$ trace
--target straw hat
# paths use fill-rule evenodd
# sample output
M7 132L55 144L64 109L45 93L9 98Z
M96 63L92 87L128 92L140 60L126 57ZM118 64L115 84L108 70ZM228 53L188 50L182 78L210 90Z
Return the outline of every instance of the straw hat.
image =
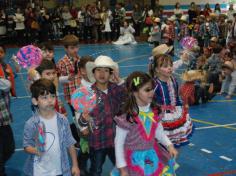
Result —
M217 37L213 37L209 40L212 42L216 42L217 43L218 42L218 38Z
M184 72L181 77L182 77L182 80L186 82L189 82L199 80L205 80L206 76L206 72L201 70L191 70Z
M160 23L160 18L156 18L155 17L154 22L159 23Z
M228 69L230 69L228 70L234 71L234 64L232 62L228 61L227 61L222 65L222 69L225 69L223 68Z
M173 48L173 46L167 46L166 44L162 44L156 47L152 50L152 54L154 57L161 54L167 54L171 52Z
M169 19L168 17L168 21L170 21L174 22L176 19L175 15L172 15Z
M87 62L86 65L86 69L88 78L91 82L95 82L95 80L93 72L94 69L97 68L101 67L102 68L110 68L112 70L116 69L118 67L117 63L114 62L110 57L101 55L96 58L94 62Z
M188 22L187 21L187 16L186 15L182 15L180 19L182 21Z

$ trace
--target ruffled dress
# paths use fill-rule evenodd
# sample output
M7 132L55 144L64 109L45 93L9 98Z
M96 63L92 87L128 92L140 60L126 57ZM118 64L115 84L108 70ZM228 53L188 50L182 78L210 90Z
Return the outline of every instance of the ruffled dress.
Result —
M166 145L171 144L171 143L164 133L164 137L159 131L164 132L162 127L158 116L156 111L150 111L146 112L140 112L136 119L136 123L131 123L126 120L126 114L115 118L117 126L116 131L115 145L116 155L116 163L118 168L125 167L129 175L130 176L163 176L165 175L174 176L174 164L170 158L169 153L161 146L157 142L157 138L164 141L160 141ZM120 139L124 137L124 140ZM159 129L157 133L158 127Z
M155 83L155 99L157 103L162 106L161 107L163 112L162 124L164 128L164 131L171 141L171 142L177 146L188 143L188 139L191 135L193 127L193 124L191 119L189 115L188 109L182 106L182 103L179 96L178 89L178 84L175 78L171 77L171 79L167 82L161 81L160 79L156 78L154 79Z

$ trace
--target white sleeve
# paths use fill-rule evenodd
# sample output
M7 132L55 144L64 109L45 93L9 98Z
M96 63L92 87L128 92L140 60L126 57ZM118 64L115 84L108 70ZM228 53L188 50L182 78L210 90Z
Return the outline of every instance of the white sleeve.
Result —
M116 125L116 129L115 144L115 148L116 164L117 168L121 168L127 166L127 164L125 158L124 145L126 137L128 133L128 131L121 128L117 126Z
M173 62L173 70L174 72L181 67L184 63L181 58L180 60L179 58L179 60Z
M77 128L81 131L83 131L88 128L87 126L85 127L80 126L80 123L79 125L78 121L81 117L81 113L80 113L76 111L75 113L74 122Z
M0 90L5 91L3 92L8 92L10 90L11 86L11 82L10 81L6 79L0 78Z
M155 136L158 141L159 142L163 145L167 147L172 144L172 143L165 133L164 134L164 130L163 127L161 123L159 123L157 128L156 131Z
M64 83L68 83L69 81L69 76L60 76L59 79L59 83L63 84Z

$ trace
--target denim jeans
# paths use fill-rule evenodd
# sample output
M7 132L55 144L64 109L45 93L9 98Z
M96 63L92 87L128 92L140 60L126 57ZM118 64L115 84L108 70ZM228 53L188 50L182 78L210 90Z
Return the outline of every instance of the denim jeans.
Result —
M115 164L115 152L113 147L111 148L106 148L98 150L95 150L90 148L90 157L91 165L90 172L90 176L101 176L102 172L102 168L106 158L107 155L112 162L114 166Z

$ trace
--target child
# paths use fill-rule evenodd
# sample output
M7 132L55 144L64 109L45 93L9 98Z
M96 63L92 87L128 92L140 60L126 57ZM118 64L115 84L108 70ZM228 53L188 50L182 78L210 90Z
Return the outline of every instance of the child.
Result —
M221 60L219 56L220 56L220 51L221 53L222 47L218 44L212 49L213 53L210 58L209 58L204 66L204 68L207 72L208 76L208 83L210 84L209 93L211 94L210 97L211 99L215 94L215 93L219 92L221 87L219 76L221 72L222 61Z
M77 53L78 51L78 46L79 42L78 38L74 35L68 35L64 37L63 42L65 48L66 54L62 59L61 58L57 64L57 68L59 76L59 82L63 84L64 90L64 97L66 101L69 105L72 112L73 118L75 115L74 109L71 105L71 103L70 101L72 93L80 86L80 76L78 73L77 69L77 65L79 61L79 58Z
M133 35L135 32L134 28L130 25L129 24L126 20L125 22L124 20L123 27L121 27L120 31L120 35L119 39L115 42L113 42L113 44L120 45L132 44L136 44L138 42L136 42L134 37Z
M12 122L12 115L10 111L10 91L12 95L12 96L16 96L15 91L14 80L14 76L12 70L10 66L4 62L4 59L6 51L4 46L0 45L0 174L1 176L5 176L6 175L5 170L5 165L6 163L10 158L14 152L15 148L15 144L14 140L13 133L11 126L10 126Z
M166 25L163 28L163 43L167 44L169 46L173 45L175 37L175 25L174 27L175 17L173 16L169 18L168 17Z
M76 121L74 122L77 128L78 132L77 134L73 134L73 137L75 135L79 138L80 142L80 147L81 151L79 155L79 166L81 171L81 175L88 175L87 168L87 162L89 158L89 147L88 140L89 128L87 127L83 128L78 124L78 120L80 116L81 115L77 112L74 120ZM78 71L80 72L81 78L81 86L90 87L91 87L93 83L88 79L86 65L88 62L92 62L95 60L90 56L84 56L82 57L81 57L80 61L78 64ZM71 132L73 133L73 131Z
M182 15L180 19L180 24L181 22L180 26L180 30L179 37L180 40L185 37L189 36L190 34L188 26L187 16L186 15Z
M114 122L113 118L119 113L124 97L124 93L125 91L123 86L112 83L109 81L113 73L113 71L117 66L115 62L110 58L106 56L100 56L93 62L88 62L86 65L89 80L95 80L95 83L91 87L96 94L97 98L97 104L93 110L89 113L83 113L78 120L79 125L82 127L88 127L91 121L90 120L92 117L92 130L89 135L89 150L91 163L90 172L91 176L101 176L102 172L102 167L105 161L107 155L114 165L115 165L114 139L115 135ZM119 82L120 84L121 80L118 78Z
M162 119L162 124L164 128L165 132L172 142L174 144L178 146L187 142L188 142L188 138L192 131L192 127L193 125L188 113L188 109L186 107L182 107L182 103L179 96L178 83L172 75L173 69L173 65L172 58L167 55L160 55L154 58L151 74L152 72L155 83L155 99L157 103L161 105L164 116Z
M149 32L150 37L148 38L148 42L153 43L156 48L158 46L160 41L161 41L161 36L160 21L161 23L160 18L155 18L153 22L153 26L150 33Z
M70 129L69 124L66 118L62 115L56 112L54 107L55 101L56 90L55 85L50 81L45 79L41 79L36 81L32 84L30 88L32 95L32 102L37 108L37 113L32 117L25 123L24 131L23 144L25 152L30 154L25 164L24 171L25 175L31 176L46 175L67 175L69 176L74 175L79 176L80 172L78 166L75 147L74 148L75 141L72 136ZM41 144L37 139L39 134L45 137L45 141ZM68 154L68 151L72 161L72 169L70 169ZM41 151L39 146L43 146L43 150L42 148ZM39 127L42 125L42 128Z
M43 59L46 59L52 61L55 65L54 52L54 48L52 44L50 43L44 43L46 44L42 44L41 48L43 56Z
M44 59L41 63L39 67L36 68L36 70L39 74L41 79L42 78L47 79L53 82L55 86L57 91L58 91L58 81L57 77L56 66L52 61ZM67 116L66 110L61 100L57 96L55 106L56 111L65 116ZM58 95L58 92L57 93Z
M227 93L225 94L227 94L226 99L231 99L236 88L236 63L233 59L232 61L226 61L222 66L223 77L224 75L225 77L225 79L222 84L221 90L221 94Z
M148 74L141 72L134 72L127 78L126 83L126 88L128 92L127 100L125 103L123 115L116 117L115 120L117 124L116 129L115 145L116 157L116 164L118 169L120 170L121 176L139 176L150 175L154 176L165 175L168 170L164 167L168 164L163 161L163 159L161 156L163 151L161 146L157 144L155 139L167 148L171 156L172 157L176 157L178 153L169 139L164 132L160 119L161 119L159 115L161 112L160 107L156 105L153 101L154 92L153 87L153 83L152 79Z

